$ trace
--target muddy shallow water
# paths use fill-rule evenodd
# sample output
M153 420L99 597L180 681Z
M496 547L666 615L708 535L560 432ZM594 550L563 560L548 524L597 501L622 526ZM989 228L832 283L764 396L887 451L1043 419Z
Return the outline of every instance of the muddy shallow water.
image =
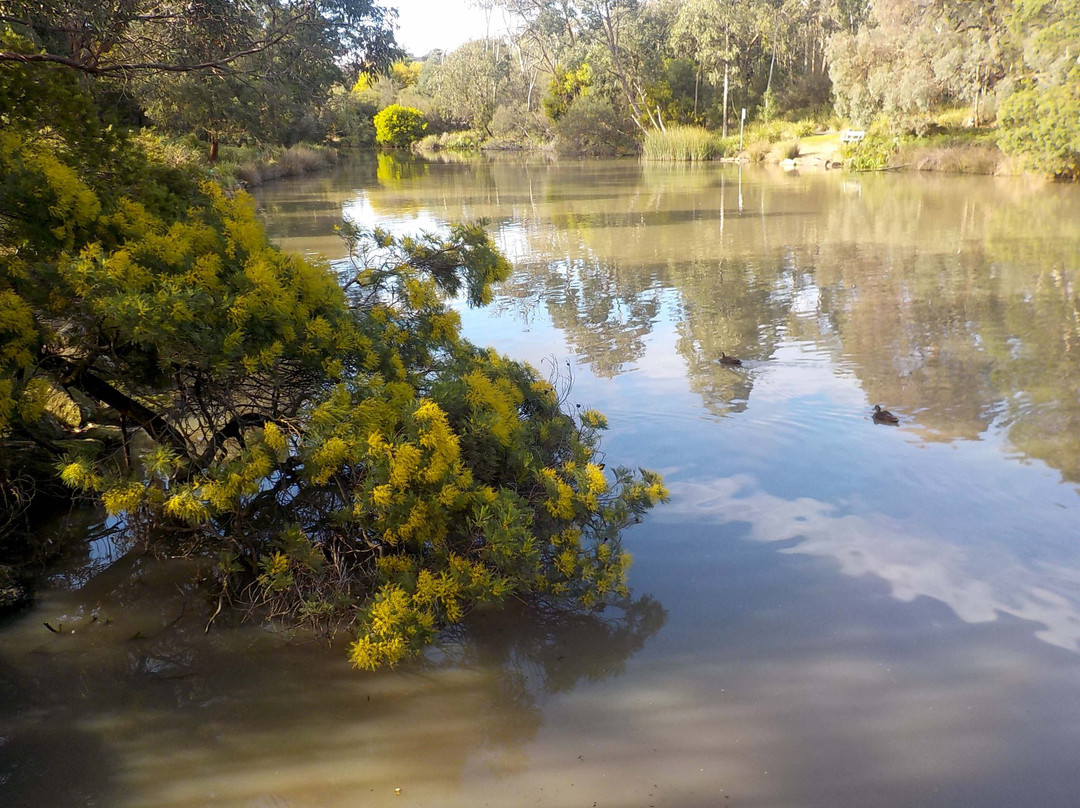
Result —
M182 565L129 555L100 538L29 611L0 627L0 801L5 805L195 806L851 806L1075 806L1080 723L1080 191L981 178L821 174L806 176L723 167L667 168L634 163L413 163L382 157L357 161L332 174L269 185L258 194L272 234L287 249L342 255L331 228L341 215L402 232L482 216L517 267L487 310L461 309L466 335L537 366L572 363L574 398L608 414L607 461L663 471L673 497L625 535L633 556L631 606L581 618L483 612L419 663L376 675L350 671L343 651L256 626L223 624L203 633L210 611ZM873 423L869 410L879 402L901 417L897 428ZM724 352L743 358L738 369L717 362Z

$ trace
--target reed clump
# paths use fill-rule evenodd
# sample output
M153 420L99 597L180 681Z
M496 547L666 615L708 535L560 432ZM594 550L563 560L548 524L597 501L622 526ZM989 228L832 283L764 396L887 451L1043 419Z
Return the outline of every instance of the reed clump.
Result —
M723 147L719 140L713 133L702 127L682 125L669 125L663 130L652 130L646 134L643 144L643 157L647 160L671 162L697 162L711 160L723 155Z

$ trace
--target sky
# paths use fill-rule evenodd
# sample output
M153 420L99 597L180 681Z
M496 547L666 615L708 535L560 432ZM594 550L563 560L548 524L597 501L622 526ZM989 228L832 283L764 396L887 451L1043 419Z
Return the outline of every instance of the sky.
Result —
M397 39L401 46L413 56L421 56L438 47L449 52L468 40L484 37L487 27L485 14L466 0L382 0L381 5L399 9ZM501 12L493 11L491 19L492 34L497 33L503 29Z

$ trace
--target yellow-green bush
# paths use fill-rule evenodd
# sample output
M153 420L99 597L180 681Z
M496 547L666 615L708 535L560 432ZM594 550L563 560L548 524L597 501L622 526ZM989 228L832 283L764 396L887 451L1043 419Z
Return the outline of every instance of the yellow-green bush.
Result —
M427 125L421 112L417 109L396 104L391 104L375 115L374 122L376 133L376 141L382 144L395 147L407 147L422 137Z

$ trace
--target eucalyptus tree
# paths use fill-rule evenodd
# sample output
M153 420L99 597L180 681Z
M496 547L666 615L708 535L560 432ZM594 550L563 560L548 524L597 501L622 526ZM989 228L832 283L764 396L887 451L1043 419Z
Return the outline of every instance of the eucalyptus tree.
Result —
M574 0L493 0L515 23L510 37L522 47L534 52L546 73L553 77L558 66L565 61L566 54L577 50L580 37L581 14Z
M713 83L722 82L722 130L725 137L728 133L728 116L731 85L731 68L736 59L758 39L758 32L754 25L756 8L750 4L732 2L728 0L685 0L681 4L671 31L672 43L676 50L686 54L696 63L699 77L703 74ZM697 85L695 85L695 113L697 108Z
M490 125L495 111L511 77L511 53L503 43L474 40L464 44L432 65L422 77L421 90L430 97L445 119L454 123L490 133Z
M973 3L962 0L934 0L928 4L911 0L873 0L870 18L857 33L839 32L831 39L828 50L831 74L840 112L864 121L880 110L902 124L915 122L936 106L951 100L972 104L972 123L980 124L986 95L1006 76L1013 58L1007 24L1007 0Z

